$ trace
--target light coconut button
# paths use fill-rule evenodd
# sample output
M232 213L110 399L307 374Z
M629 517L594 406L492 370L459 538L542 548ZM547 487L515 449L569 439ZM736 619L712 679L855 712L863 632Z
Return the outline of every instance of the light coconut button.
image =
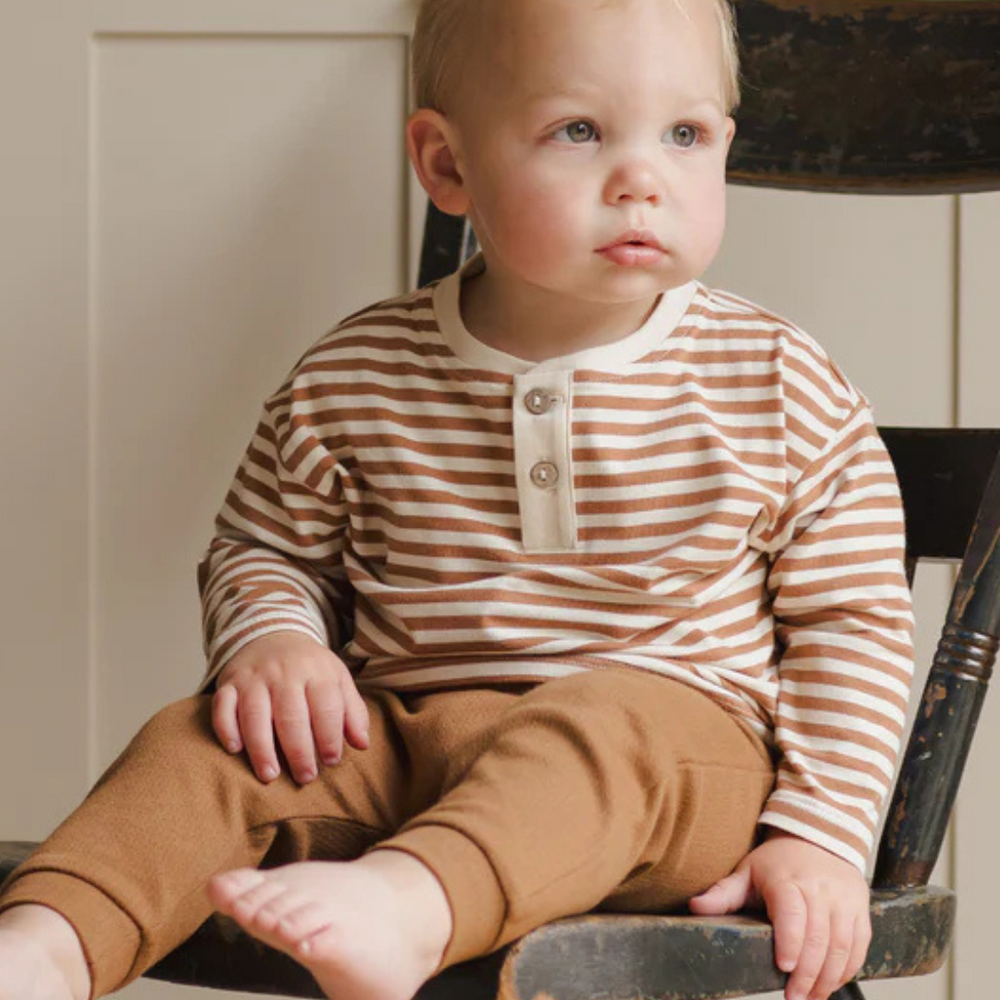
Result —
M524 397L524 402L525 406L532 414L539 415L546 414L553 404L554 400L552 395L540 389L531 389Z
M539 462L533 466L530 472L531 479L534 485L539 488L546 489L554 487L557 483L559 478L559 472L557 467L551 462Z

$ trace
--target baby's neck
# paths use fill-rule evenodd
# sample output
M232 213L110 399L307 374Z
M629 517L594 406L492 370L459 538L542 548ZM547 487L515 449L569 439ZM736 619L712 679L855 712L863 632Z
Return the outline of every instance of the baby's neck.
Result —
M476 339L490 347L525 360L537 363L623 340L641 327L654 309L658 299L609 304L574 300L543 293L510 294L480 274L463 281L461 291L461 315L465 327Z

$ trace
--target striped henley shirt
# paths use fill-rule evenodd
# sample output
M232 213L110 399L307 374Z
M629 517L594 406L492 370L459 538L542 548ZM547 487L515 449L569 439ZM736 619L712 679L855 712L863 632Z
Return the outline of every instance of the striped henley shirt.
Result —
M268 402L216 523L216 533L199 569L208 667L203 690L237 650L254 638L283 629L303 632L341 653L360 685L411 690L553 678L583 670L623 667L653 672L693 686L758 732L774 748L778 778L760 821L818 843L864 870L898 755L912 672L912 614L903 567L904 534L898 485L866 402L813 340L788 322L739 298L692 283L665 293L642 328L617 342L534 364L477 341L463 326L459 308L461 279L484 265L478 257L438 284L353 314L311 348Z

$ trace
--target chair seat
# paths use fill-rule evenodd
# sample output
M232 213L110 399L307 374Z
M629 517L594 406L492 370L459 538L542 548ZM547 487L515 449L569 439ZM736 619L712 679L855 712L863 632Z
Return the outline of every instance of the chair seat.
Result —
M493 955L450 968L420 989L417 1000L439 1000L460 995L464 1000L532 1000L542 992L552 1000L624 1000L655 997L665 1000L698 1000L756 994L781 989L786 977L774 967L772 928L766 921L742 915L715 917L596 914L563 919L544 926ZM323 997L310 975L293 960L255 941L225 917L212 917L185 943L146 974L156 979L239 991L309 997ZM919 975L934 971L943 963L954 927L955 895L950 890L932 887L872 892L873 938L861 980ZM0 881L26 858L35 845L22 842L0 842Z

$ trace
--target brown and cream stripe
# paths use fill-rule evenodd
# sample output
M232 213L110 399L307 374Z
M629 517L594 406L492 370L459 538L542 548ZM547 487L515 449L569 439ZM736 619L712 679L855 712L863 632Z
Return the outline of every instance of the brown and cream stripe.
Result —
M464 330L458 308L460 279L482 263L477 261L438 285L361 311L317 343L268 402L221 513L200 573L209 669L205 684L247 641L275 630L300 630L339 651L362 684L414 690L552 677L615 666L655 672L696 687L772 742L779 756L778 782L761 820L821 844L864 868L898 753L912 669L910 600L902 569L903 527L897 484L866 402L811 339L789 323L743 300L694 283L666 294L643 329L622 341L535 365L484 346Z

